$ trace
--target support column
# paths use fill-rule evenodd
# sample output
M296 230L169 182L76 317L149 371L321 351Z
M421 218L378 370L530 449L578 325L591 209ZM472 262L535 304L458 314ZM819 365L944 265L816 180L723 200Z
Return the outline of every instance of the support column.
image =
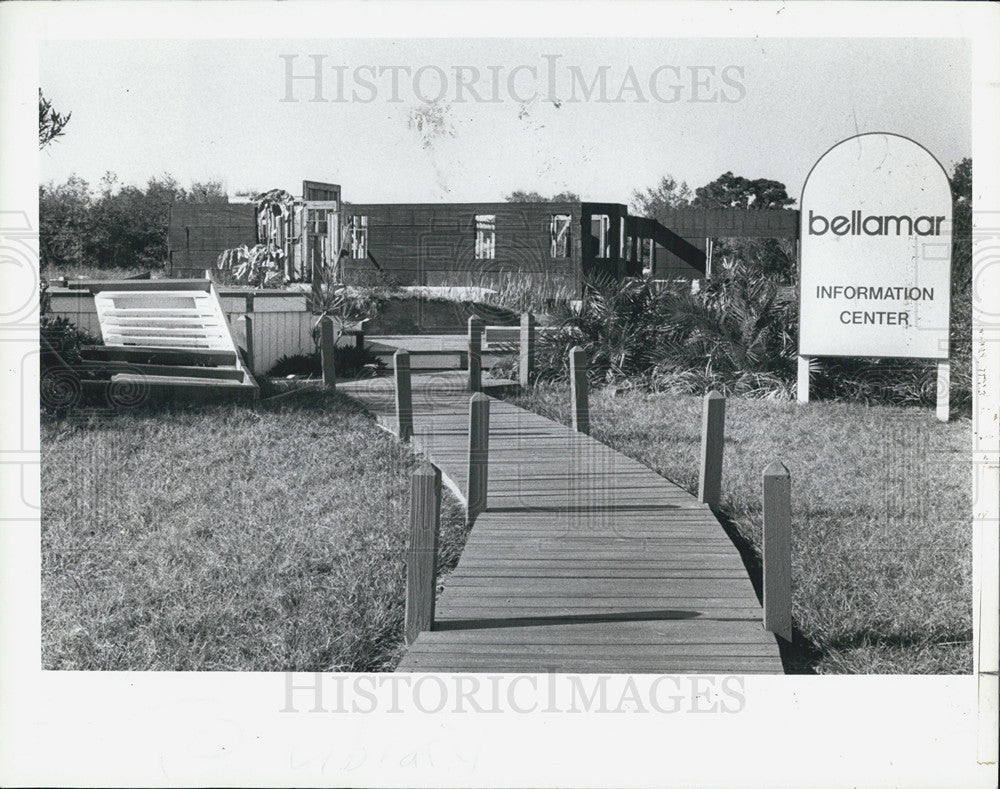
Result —
M948 422L950 417L950 360L939 360L937 364L937 392L936 415L938 420L944 422Z
M809 400L809 368L811 357L798 355L797 378L797 402L806 404Z

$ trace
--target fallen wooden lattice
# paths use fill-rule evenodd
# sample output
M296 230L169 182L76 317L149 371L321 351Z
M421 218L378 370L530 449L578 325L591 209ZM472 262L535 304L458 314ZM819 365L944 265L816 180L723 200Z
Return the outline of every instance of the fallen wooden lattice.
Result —
M85 348L82 354L90 367L96 365L111 374L111 384L132 384L158 388L201 389L236 389L256 398L258 389L241 356L212 283L207 280L167 280L138 283L99 283L92 287L104 345ZM124 286L129 289L112 289Z

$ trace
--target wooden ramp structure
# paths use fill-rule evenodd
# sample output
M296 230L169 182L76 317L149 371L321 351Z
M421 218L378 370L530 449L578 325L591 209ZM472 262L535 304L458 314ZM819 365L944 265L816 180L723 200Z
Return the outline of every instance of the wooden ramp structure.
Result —
M144 393L157 391L195 393L209 391L225 391L256 400L259 389L238 347L239 329L234 337L212 282L206 280L144 280L92 283L88 285L93 294L104 345L81 348L84 364L79 372L90 374L82 383L88 388L131 389L131 399L138 401ZM95 374L105 380L93 380Z
M490 401L488 496L486 511L477 516L456 569L444 579L431 630L418 635L397 670L427 672L715 673L784 673L775 635L763 629L761 608L738 552L708 507L639 463L570 428L496 399ZM412 376L414 447L441 469L443 480L462 498L466 487L470 396L464 374L450 372ZM343 383L339 388L365 405L385 428L395 431L393 381L383 378Z

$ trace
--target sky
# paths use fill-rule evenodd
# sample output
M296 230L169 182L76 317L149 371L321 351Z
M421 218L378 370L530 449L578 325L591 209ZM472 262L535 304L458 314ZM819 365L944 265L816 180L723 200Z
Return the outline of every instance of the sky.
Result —
M73 172L95 185L110 170L124 183L144 184L149 177L169 173L185 187L196 181L219 180L230 194L280 187L300 195L302 179L340 183L347 202L494 201L519 188L549 194L571 189L587 200L628 203L634 190L651 186L666 174L697 188L727 171L750 178L778 179L796 199L810 167L833 144L859 132L888 131L908 136L930 149L948 170L971 152L970 49L966 39L633 39L185 40L67 40L41 43L39 84L58 110L73 112L64 137L41 153L40 181L61 183Z

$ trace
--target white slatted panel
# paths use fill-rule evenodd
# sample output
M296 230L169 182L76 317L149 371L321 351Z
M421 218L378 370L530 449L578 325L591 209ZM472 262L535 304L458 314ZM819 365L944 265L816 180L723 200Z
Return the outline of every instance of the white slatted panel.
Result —
M281 357L299 354L310 354L316 349L312 337L312 328L316 317L305 311L285 312L255 312L253 314L254 352L256 369L266 373Z
M198 291L104 291L93 296L105 344L119 346L137 346L236 351L224 316L215 293Z

